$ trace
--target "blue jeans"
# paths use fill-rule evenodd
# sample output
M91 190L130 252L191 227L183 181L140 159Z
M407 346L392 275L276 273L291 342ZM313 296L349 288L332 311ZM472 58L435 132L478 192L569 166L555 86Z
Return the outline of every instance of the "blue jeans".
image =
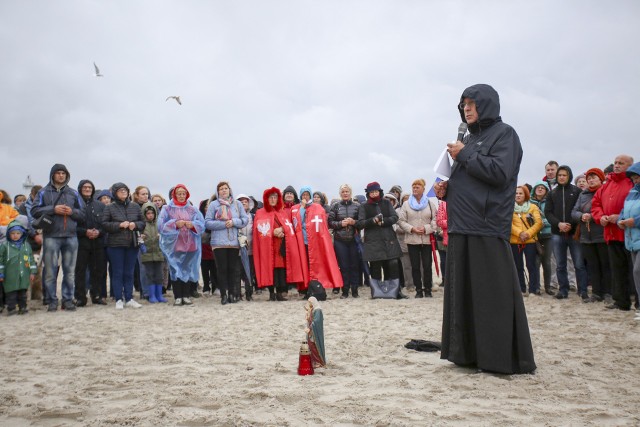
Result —
M127 302L132 299L133 293L133 283L135 263L137 262L138 248L132 247L108 247L107 250L110 264L112 268L111 287L116 301L123 300L123 290L124 292L124 301Z
M574 240L572 236L560 235L553 234L552 237L553 250L557 266L556 271L559 287L559 292L564 295L568 295L569 289L569 281L567 269L567 250L568 248L574 264L579 294L587 293L588 280L581 244Z
M540 289L540 284L539 267L536 263L537 252L535 243L525 244L521 249L520 245L515 244L511 244L511 248L518 275L519 283L521 292L525 293L527 289L527 285L525 281L524 269L526 265L529 283L528 281L529 294L536 294ZM525 260L523 263L523 255Z
M43 258L45 275L44 280L44 284L46 288L47 300L49 304L57 304L58 300L57 295L57 277L58 267L60 259L63 276L61 294L63 302L68 301L72 301L74 297L75 281L75 270L78 246L78 242L77 237L45 237L43 245Z

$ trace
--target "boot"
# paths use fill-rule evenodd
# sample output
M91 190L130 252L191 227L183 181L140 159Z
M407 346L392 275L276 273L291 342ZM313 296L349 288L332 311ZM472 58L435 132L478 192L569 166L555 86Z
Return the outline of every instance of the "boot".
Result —
M226 291L221 291L221 304L224 305L228 304L230 302L228 297Z
M148 288L149 300L148 298L149 303L154 304L159 302L157 298L157 294L156 290L157 286L152 284L148 286Z
M155 296L158 302L162 303L166 303L167 301L166 297L165 299L162 292L163 290L163 288L161 284L157 284L156 286L155 284Z
M288 293L286 292L278 292L276 296L277 301L288 301L288 297L287 299Z
M269 294L269 301L276 301L276 296L274 291L274 287L273 286L269 286L268 288Z
M415 298L423 298L424 296L423 291L420 289L419 288L416 292Z
M245 298L247 302L253 300L252 296L252 292L251 290L247 290L245 293Z

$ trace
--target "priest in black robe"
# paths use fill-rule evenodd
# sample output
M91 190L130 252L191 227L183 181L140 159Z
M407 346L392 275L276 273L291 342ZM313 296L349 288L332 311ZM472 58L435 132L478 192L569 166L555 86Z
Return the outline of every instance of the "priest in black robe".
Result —
M498 93L489 85L479 84L465 89L460 99L458 110L469 131L463 140L448 145L448 151L455 161L452 167L450 179L435 185L436 194L447 202L449 243L446 266L441 357L459 365L496 373L511 374L532 373L536 368L526 314L517 274L509 243L517 180L523 153L519 138L514 129L501 121Z

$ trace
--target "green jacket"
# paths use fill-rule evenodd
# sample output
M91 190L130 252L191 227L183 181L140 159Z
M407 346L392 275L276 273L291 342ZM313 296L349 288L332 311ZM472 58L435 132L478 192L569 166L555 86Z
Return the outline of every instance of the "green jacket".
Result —
M159 241L160 235L157 226L157 210L155 205L151 202L146 202L142 207L143 216L146 226L143 233L146 239L144 239L147 252L141 255L141 262L160 262L164 261L164 256L160 250ZM156 216L152 222L148 222L146 216L146 212L152 209Z
M9 225L7 229L7 241L0 246L0 275L3 279L2 285L5 293L28 289L30 284L30 274L37 274L37 268L30 245L26 241L27 235L26 231L19 222L14 220ZM15 242L10 240L9 236L10 230L19 228L22 232L22 236L19 241Z

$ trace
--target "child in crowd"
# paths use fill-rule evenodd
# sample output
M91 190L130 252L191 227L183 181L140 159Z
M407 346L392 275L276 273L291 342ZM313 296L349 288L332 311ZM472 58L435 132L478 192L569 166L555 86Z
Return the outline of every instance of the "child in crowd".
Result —
M18 314L24 314L28 312L27 307L27 291L37 272L37 268L30 245L26 243L27 231L19 222L14 220L9 225L7 229L7 241L0 246L0 282L2 286L0 288L4 292L9 315L16 314L16 303L19 308Z
M143 264L146 277L146 282L149 288L149 303L168 302L162 295L163 269L164 257L160 249L159 242L159 234L157 226L157 210L156 205L151 202L147 202L142 206L143 216L147 224L144 230L144 234L142 234L146 248L146 252L141 254L141 261Z

